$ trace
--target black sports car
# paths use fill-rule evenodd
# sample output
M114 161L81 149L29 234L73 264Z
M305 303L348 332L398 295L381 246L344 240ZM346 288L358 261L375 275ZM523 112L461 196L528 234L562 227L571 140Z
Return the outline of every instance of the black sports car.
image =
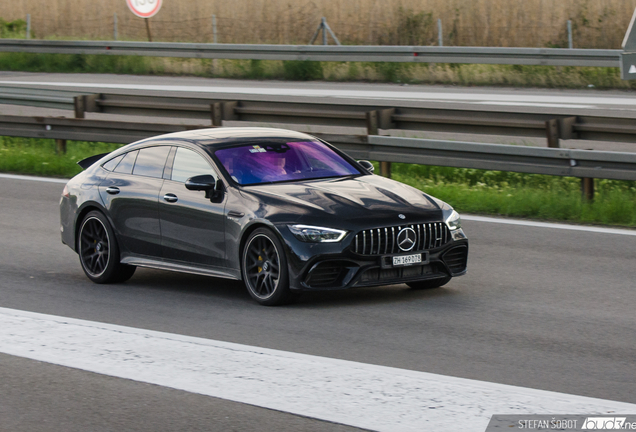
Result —
M373 166L367 161L357 162L325 142L306 134L286 130L262 128L214 128L163 135L133 143L106 155L97 155L78 163L86 170L69 181L64 189L60 204L62 240L79 254L81 266L90 280L97 283L123 282L131 277L138 266L200 274L244 281L250 295L260 304L273 305L287 302L300 292L403 283L415 288L435 288L466 272L468 241L461 227L459 215L447 204L407 185L373 174Z

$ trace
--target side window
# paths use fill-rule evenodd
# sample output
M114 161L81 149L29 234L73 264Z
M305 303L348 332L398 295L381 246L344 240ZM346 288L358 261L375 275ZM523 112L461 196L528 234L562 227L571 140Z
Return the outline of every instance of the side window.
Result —
M124 155L121 161L117 166L113 172L119 173L126 174L132 174L133 167L139 151L132 151Z
M126 155L121 155L119 156L114 158L108 161L102 165L103 168L108 171L113 171L115 168L123 158Z
M199 175L209 174L217 177L216 173L205 159L194 151L179 147L177 150L174 160L171 179L174 181L185 183L188 178Z
M170 148L169 146L161 146L157 147L152 147L141 149L134 166L133 173L135 175L157 178L161 178L162 177L165 164Z

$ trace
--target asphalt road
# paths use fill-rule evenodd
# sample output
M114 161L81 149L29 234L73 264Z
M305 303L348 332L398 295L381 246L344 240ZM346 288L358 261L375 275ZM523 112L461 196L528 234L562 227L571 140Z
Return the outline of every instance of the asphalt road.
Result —
M635 403L636 315L636 237L471 221L463 222L471 243L468 275L453 280L444 288L431 291L413 291L402 285L306 295L292 306L268 308L255 305L240 284L217 279L142 269L125 285L95 286L83 275L76 255L59 240L58 201L63 185L0 178L0 307L4 307L181 334L295 352L533 388ZM268 425L261 430L334 430L335 425L291 415L68 369L0 354L0 430L20 430L6 425L24 425L24 409L59 417L72 425L74 417L84 419L77 425L103 425L132 413L141 404L139 419L128 430L177 430L177 424L197 430L216 418L225 421L218 430L243 430ZM22 430L50 430L40 421Z
M606 115L636 118L636 101L633 90L552 89L494 87L464 87L449 85L414 85L387 83L296 82L269 80L245 80L190 77L120 75L110 74L84 74L13 72L0 72L0 84L21 87L38 87L69 90L161 95L180 93L189 97L208 98L218 96L237 98L248 96L255 100L270 100L274 97L282 101L316 101L367 105L392 106L396 103L406 106L419 107L446 107L478 110L487 108L505 111L545 112L547 107L551 112L567 114Z

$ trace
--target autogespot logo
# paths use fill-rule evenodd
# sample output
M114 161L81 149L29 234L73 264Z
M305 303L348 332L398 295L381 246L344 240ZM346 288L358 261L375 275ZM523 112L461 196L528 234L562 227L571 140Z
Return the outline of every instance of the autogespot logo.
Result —
M624 428L626 417L587 417L584 422L582 426L582 430L619 430Z
M405 252L412 250L415 246L417 237L415 231L411 228L406 227L402 229L398 234L397 239L398 245L401 250Z

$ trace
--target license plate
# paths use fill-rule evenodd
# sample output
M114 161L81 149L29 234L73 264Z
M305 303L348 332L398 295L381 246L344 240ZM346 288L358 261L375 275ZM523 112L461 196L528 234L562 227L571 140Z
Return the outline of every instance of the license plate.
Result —
M393 259L393 266L406 266L421 263L422 261L422 254L412 254L414 255L394 256Z

